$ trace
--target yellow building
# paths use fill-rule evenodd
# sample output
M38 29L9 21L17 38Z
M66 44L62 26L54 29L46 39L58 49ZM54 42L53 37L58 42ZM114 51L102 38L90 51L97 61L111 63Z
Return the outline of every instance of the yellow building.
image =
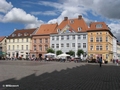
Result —
M88 54L89 56L94 58L97 59L97 57L102 57L103 60L107 60L109 62L113 57L113 50L112 52L113 46L113 38L112 40L113 34L111 32L109 27L103 22L95 22L91 23L88 32L87 30L88 34Z
M118 42L117 45L117 59L119 59L120 61L120 42Z

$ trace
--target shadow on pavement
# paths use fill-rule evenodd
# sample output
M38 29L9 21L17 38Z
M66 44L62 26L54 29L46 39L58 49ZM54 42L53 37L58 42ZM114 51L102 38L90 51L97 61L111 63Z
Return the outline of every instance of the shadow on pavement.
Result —
M120 90L120 67L116 66L113 66L103 65L100 69L99 65L86 65L82 66L78 66L71 69L67 68L66 70L56 71L51 72L53 73L47 73L47 72L41 75L37 76L36 75L35 73L26 77L23 78L19 80L15 80L14 78L9 79L2 82L0 82L0 90ZM19 85L19 87L3 87L3 85Z

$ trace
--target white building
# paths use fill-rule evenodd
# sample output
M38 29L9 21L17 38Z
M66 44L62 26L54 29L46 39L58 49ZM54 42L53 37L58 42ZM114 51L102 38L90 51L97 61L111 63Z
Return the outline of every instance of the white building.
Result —
M113 38L113 59L117 59L118 58L117 53L117 39L114 35Z
M31 42L32 34L36 31L36 27L35 29L29 29L15 30L11 35L7 37L7 53L9 58L13 58L11 57L16 58L22 57L23 58L28 58L30 51L31 46Z
M78 16L78 18L74 19L69 19L69 21L67 17L64 18L64 19L57 28L55 32L52 32L55 34L51 34L50 37L50 47L54 49L55 51L60 50L64 53L66 53L70 51L68 50L73 50L75 53L75 57L77 57L77 50L79 49L83 49L83 51L87 53L87 33L86 31L88 27L87 26L85 22L82 17L83 16Z

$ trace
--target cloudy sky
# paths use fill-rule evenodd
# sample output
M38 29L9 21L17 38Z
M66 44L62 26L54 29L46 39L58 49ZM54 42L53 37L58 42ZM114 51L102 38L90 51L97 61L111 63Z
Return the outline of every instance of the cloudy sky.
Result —
M6 36L11 34L14 30L15 29L31 28L38 27L42 24L45 23L56 23L56 22L60 23L63 19L64 17L68 16L68 18L75 18L79 16L77 15L82 15L87 23L89 22L96 21L101 22L101 21L106 23L111 29L111 30L113 33L117 38L120 42L120 0L0 0L0 36Z

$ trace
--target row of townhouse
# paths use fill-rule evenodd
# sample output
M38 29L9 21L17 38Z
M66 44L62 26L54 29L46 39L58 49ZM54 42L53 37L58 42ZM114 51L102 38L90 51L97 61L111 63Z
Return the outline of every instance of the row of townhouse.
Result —
M117 39L112 33L109 27L103 22L93 22L88 26L80 14L78 17L79 18L69 19L67 18L69 17L64 17L64 19L58 26L58 23L52 24L43 24L38 28L30 29L14 30L14 31L11 35L6 37L7 41L7 55L10 57L17 57L22 56L23 58L32 57L44 57L44 54L46 54L46 49L51 48L55 50L55 51L60 50L62 50L63 54L64 53L70 52L68 51L71 50L75 51L75 57L77 57L77 53L76 55L78 49L83 49L86 55L91 57L96 58L99 56L100 56L104 57L102 58L109 61L114 58L118 58L119 55L120 57L120 53L117 48L119 47L119 44L117 44Z

